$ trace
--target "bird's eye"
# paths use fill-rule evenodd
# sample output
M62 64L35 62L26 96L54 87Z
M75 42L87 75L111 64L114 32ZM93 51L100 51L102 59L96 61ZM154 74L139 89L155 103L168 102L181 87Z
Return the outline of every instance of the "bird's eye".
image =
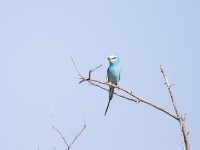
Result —
M117 58L115 57L111 58L113 59Z

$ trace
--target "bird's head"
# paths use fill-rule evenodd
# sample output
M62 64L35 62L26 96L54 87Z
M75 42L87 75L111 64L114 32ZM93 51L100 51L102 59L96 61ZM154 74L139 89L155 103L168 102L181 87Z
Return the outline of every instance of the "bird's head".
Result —
M119 61L119 57L115 55L110 55L108 58L110 64L118 63Z

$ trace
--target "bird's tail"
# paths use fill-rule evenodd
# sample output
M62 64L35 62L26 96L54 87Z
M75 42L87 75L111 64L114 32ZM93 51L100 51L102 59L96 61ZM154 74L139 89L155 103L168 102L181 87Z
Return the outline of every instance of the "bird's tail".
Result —
M109 93L109 101L112 100L114 92L114 87L112 86L110 86Z
M114 87L112 86L110 86L109 93L109 99L107 107L105 113L105 117L106 115L106 114L110 104L111 99L112 100L114 92Z

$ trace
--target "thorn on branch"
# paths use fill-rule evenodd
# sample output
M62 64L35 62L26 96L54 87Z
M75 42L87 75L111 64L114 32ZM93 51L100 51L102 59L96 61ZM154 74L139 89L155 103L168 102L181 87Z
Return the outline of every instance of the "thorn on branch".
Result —
M185 114L183 119L185 123L187 115L188 114Z
M169 86L170 88L175 85L175 83Z
M191 130L189 128L189 132L188 130L187 135L189 135Z

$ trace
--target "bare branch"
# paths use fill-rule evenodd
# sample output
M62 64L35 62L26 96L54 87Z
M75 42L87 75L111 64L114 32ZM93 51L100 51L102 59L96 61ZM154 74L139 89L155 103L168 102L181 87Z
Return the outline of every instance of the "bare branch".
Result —
M77 139L82 133L85 129L86 127L85 114L84 112L84 125L80 132L76 135L74 139L70 145L70 149L71 148L73 144L74 144ZM68 148L68 150L69 150L69 149Z
M167 88L168 88L169 93L171 97L172 103L175 111L178 118L180 118L179 112L178 112L175 101L173 95L172 91L171 90L171 86L170 85L167 77L161 64L160 67L160 68L163 75L165 79Z
M71 59L76 70L79 76L79 77L83 77L82 76L79 71L72 57L71 58Z
M95 68L90 70L89 73L89 77L88 78L84 78L82 75L79 79L83 79L79 82L79 84L85 81L89 81L91 77L91 73L101 67L103 66L101 65L100 65L96 67ZM76 63L74 62L73 62L74 64ZM76 65L75 64L75 66L76 66Z
M89 71L89 80L91 77L91 73L102 66L103 65L100 65L98 66L93 69Z
M100 65L96 67L93 69L89 71L92 72L103 66L104 65Z
M183 135L185 146L186 150L190 150L190 148L188 136L189 132L186 132L185 124L186 118L186 114L183 119L182 115L179 114L175 101L174 96L173 98L173 93L172 93L170 84L169 83L168 79L162 66L161 64L160 67L160 68L166 82L166 85L168 89L172 102L174 109L176 113L176 115L178 119L180 125L181 131Z
M54 115L52 110L52 124L53 130L56 130L59 134L61 138L62 138L64 142L67 147L67 150L70 150L72 146L75 142L77 139L82 133L86 127L85 114L84 112L84 126L81 130L81 131L75 133L72 135L77 134L74 138L72 142L70 143L72 144L68 144L65 138L61 132L54 126L53 121ZM56 150L55 141L55 134L54 137L54 149Z
M189 140L188 135L189 133L186 132L185 122L181 119L179 120L181 120L180 123L181 124L182 124L181 128L182 126L182 131L184 139L184 143L185 143L186 150L190 150Z

